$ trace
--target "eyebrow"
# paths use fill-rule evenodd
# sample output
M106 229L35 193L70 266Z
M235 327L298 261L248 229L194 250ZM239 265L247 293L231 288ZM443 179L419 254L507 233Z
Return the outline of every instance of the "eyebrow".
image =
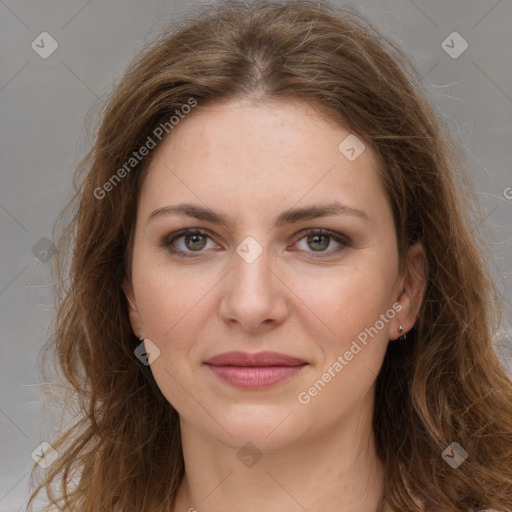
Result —
M339 215L351 215L369 221L367 213L359 209L353 208L336 201L325 205L316 205L300 208L291 208L281 213L275 220L275 226L280 226L295 223L304 220L308 220L320 217ZM229 219L224 215L214 211L209 208L188 203L175 204L159 208L155 210L148 216L147 223L158 217L172 215L185 216L192 217L199 220L229 226Z

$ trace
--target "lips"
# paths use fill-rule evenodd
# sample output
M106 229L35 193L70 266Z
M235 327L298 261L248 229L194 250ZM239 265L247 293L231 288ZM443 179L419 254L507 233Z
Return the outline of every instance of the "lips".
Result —
M297 376L309 364L301 359L284 354L273 352L262 352L254 354L243 352L229 352L212 357L205 363L212 373L226 383L242 389L260 389L269 387Z

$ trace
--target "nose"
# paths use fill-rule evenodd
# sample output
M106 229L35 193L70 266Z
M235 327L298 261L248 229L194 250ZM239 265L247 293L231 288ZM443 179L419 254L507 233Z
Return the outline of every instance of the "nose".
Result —
M289 302L286 295L286 287L269 264L272 257L266 249L256 260L249 263L237 254L234 255L234 266L223 281L223 294L220 305L220 314L223 321L246 331L254 332L263 331L274 328L284 322L288 314Z

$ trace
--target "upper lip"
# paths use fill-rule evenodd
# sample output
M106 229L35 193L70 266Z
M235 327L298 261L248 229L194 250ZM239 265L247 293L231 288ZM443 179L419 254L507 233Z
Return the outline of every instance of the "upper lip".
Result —
M273 352L266 352L252 353L235 351L219 354L209 359L204 363L214 366L253 366L257 367L270 366L298 366L306 364L308 363L301 359L281 353Z

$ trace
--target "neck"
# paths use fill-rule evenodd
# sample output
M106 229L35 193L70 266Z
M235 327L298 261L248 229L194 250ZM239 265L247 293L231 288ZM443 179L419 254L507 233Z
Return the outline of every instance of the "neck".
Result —
M268 512L296 512L304 509L310 512L378 512L383 490L384 468L376 454L370 417L364 417L348 418L345 424L325 431L308 439L302 439L277 448L262 450L260 459L254 464L243 465L237 455L243 442L236 446L229 446L213 439L182 420L182 441L186 472L175 503L174 512L221 512L238 509L248 512L264 510Z

